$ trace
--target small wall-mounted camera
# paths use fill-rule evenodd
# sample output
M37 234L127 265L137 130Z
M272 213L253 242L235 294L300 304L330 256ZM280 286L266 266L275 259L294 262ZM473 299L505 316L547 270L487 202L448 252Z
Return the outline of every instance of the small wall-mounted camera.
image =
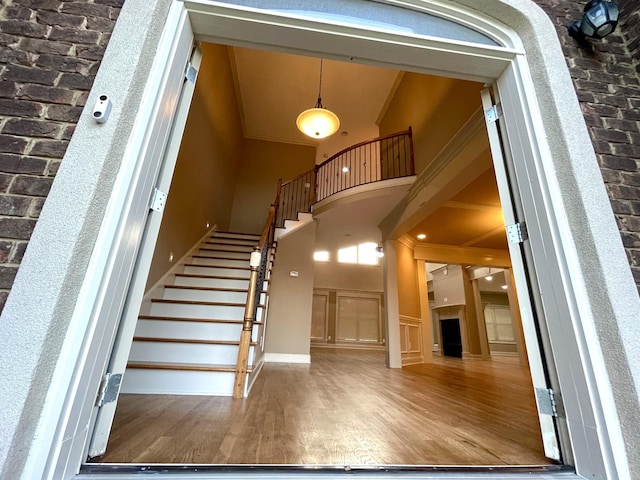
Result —
M110 113L112 105L111 99L106 95L100 95L97 100L93 110L93 116L97 123L103 124L108 120Z

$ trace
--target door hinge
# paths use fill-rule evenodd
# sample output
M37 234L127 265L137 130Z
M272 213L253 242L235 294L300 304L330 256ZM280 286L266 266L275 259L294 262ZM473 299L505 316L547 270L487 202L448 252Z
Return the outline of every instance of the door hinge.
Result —
M509 225L506 226L507 237L508 243L513 244L518 243L522 243L528 239L528 234L525 222L520 222L515 224Z
M485 110L485 115L486 121L492 123L497 121L501 116L501 109L499 105L494 105L489 108Z
M151 197L150 209L158 212L162 212L166 203L167 195L166 193L162 191L155 187L152 199Z
M192 65L190 61L187 65L185 73L185 79L191 82L191 83L195 83L197 77L198 71L193 65Z
M564 409L561 396L558 392L548 388L536 388L535 391L539 412L542 414L550 415L557 418L560 417L564 417Z
M122 374L106 373L103 377L96 401L96 406L101 407L106 404L113 402L117 399L122 379Z

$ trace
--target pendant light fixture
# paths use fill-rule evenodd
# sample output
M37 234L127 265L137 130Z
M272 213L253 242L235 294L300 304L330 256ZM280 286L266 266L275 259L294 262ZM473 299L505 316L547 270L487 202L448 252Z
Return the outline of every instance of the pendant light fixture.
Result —
M320 139L325 138L335 133L339 129L340 123L339 119L336 114L323 107L321 96L323 59L320 59L320 75L318 97L315 107L304 111L298 115L296 122L298 129L303 133L311 138Z

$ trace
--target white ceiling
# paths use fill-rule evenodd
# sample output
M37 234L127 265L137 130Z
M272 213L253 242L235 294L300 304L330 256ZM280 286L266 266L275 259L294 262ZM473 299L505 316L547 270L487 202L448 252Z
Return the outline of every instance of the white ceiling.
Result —
M230 54L245 137L249 138L297 144L319 145L320 160L325 154L329 156L351 145L378 136L378 128L376 122L393 92L401 72L371 66L327 60L323 60L322 93L322 105L337 114L341 123L340 132L348 132L319 141L308 138L297 130L295 122L299 113L316 105L318 91L320 67L320 59L316 58L236 47L231 47Z

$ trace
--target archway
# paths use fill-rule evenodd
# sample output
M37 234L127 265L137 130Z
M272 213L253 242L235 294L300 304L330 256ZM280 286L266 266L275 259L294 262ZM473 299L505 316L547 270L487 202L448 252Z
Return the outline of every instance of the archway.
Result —
M530 229L532 244L538 242L536 247L551 253L553 262L545 263L540 260L535 262L542 289L548 288L552 290L565 292L566 298L557 298L555 307L548 305L552 309L559 309L568 314L567 322L579 340L584 338L584 329L590 330L590 325L584 321L575 323L569 320L577 318L577 307L575 298L578 294L577 289L567 276L567 258L578 261L572 253L573 250L563 243L569 241L560 237L557 233L567 231L567 223L564 215L565 211L560 200L565 198L548 168L549 158L545 155L540 155L551 149L570 158L569 149L563 144L562 139L551 143L542 142L544 137L541 133L555 126L559 122L561 131L569 130L564 118L561 122L557 112L559 108L556 96L557 92L550 94L556 101L551 107L546 106L546 110L556 110L556 114L542 122L539 109L540 105L536 102L534 93L545 93L536 88L528 74L527 60L533 60L544 64L543 58L534 58L524 59L518 51L498 52L493 49L490 62L483 58L484 66L496 68L495 75L487 75L486 80L498 79L497 84L507 120L507 135L511 141L517 137L522 140L513 151L525 158L524 166L531 172L538 183L531 188L527 195L532 204L524 207L525 213L529 207L546 207L546 211L540 211L541 216L533 215L544 232ZM390 61L401 62L409 66L415 58L432 61L434 57L429 58L430 54L439 55L435 48L431 48L428 44L436 45L430 39L420 46L423 38L411 45L404 43L399 51L392 47L392 37L389 33L371 30L372 34L367 38L363 35L357 38L344 35L350 28L340 23L332 24L297 18L292 19L293 26L273 25L266 20L264 12L250 12L255 14L250 20L240 18L249 10L203 5L194 2L178 6L174 6L165 30L166 34L174 38L183 32L188 11L197 33L205 38L209 38L221 35L231 38L244 30L237 25L246 25L242 22L250 22L253 27L245 41L275 45L274 35L285 40L279 47L284 49L291 48L293 44L313 51L312 45L320 38L326 38L327 42L323 44L324 54L338 54L346 48L357 50L359 44L365 54L368 47L375 44L381 47L376 50L376 56L380 62ZM52 469L63 458L75 458L70 463L72 471L79 457L77 453L71 455L72 448L64 447L54 439L73 438L73 442L83 443L82 434L68 433L76 431L74 425L83 424L87 416L92 416L88 402L77 397L93 396L88 392L97 388L97 380L93 380L91 385L71 380L92 376L83 373L90 363L100 355L99 348L95 347L94 357L85 357L81 359L79 354L71 360L64 358L59 359L59 364L66 372L57 377L50 392L60 387L67 391L66 400L56 402L43 423L43 427L47 425L57 425L54 434L48 434L40 438L41 443L35 446L52 453L49 457L49 464ZM602 461L593 463L590 453L578 449L574 452L576 457L576 466L584 472L601 472L619 466L624 469L624 460L616 459L613 453L612 443L619 433L613 424L614 418L600 408L600 401L611 400L611 392L603 385L596 386L586 380L593 375L596 370L592 363L597 361L599 355L595 354L593 359L580 357L582 375L585 379L579 386L588 388L592 395L593 400L576 395L567 395L564 389L568 416L574 415L580 409L594 412L594 423L606 426L602 443L587 435L584 442L602 453ZM113 280L104 262L96 271L100 274L85 281L85 291L93 292L78 311L94 311L101 283ZM95 250L95 255L102 255L116 246L118 220L104 228L101 238L105 243L102 247ZM156 58L157 72L164 71L166 67L175 56L175 50L169 47L177 42L170 40L159 50ZM92 350L92 345L100 345L102 338L85 341L84 334L68 340L73 347L68 352ZM71 324L72 317L78 319L81 332L90 331L100 315L67 316L67 327ZM509 10L507 14L520 14L515 23L529 21L541 14L525 7L526 13ZM569 373L574 358L558 358L557 363L560 378ZM155 78L159 81L147 91L152 98L156 97L155 92L166 92L163 77L158 72ZM63 185L52 192L53 198L62 198L65 180L69 182L70 178L63 175L57 185ZM581 190L587 188L588 180L581 176L570 183L574 186L578 183ZM153 105L156 103L145 97L148 118L154 118ZM45 239L36 237L34 251L45 250ZM591 285L597 283L599 278L597 271L593 276L581 279ZM80 415L72 414L60 415L64 411L73 411L72 404L84 412ZM138 142L146 144L141 135L132 138L128 145L133 146ZM277 34L279 28L292 28L282 38ZM445 52L445 57L454 58L465 53L459 51L455 53ZM567 81L557 80L553 84L568 88ZM591 204L583 202L587 207L593 204L598 205L604 198L595 198ZM280 15L269 13L271 21L283 19ZM462 50L468 49L475 53L476 49L465 45L456 45ZM80 286L71 296L71 300L79 298ZM495 10L502 6L501 2L495 2L493 14L500 16ZM584 240L588 244L596 243L596 238L592 236ZM574 107L569 113L569 118L576 119L576 112ZM601 263L608 259L605 253L599 252ZM317 28L310 29L307 37L304 32L305 28L313 25ZM28 290L27 286L18 282L15 287ZM575 141L584 147L585 137ZM561 335L560 331L550 331L551 336ZM134 111L138 113L144 112L136 104ZM78 138L90 133L87 131L78 133ZM113 130L111 139L115 141L116 133L121 133ZM468 21L472 21L471 17L458 13ZM455 62L448 67L455 73ZM96 88L101 88L107 85L98 83ZM356 29L359 35L366 29ZM152 46L147 45L147 51L154 50ZM574 172L562 172L570 177ZM89 262L89 255L85 253L84 258ZM583 426L588 430L596 425ZM563 315L558 315L558 321L561 322ZM56 213L53 206L49 214ZM214 17L218 19L218 23L211 21ZM94 221L94 227L99 222L99 218ZM574 339L575 351L579 349ZM551 75L546 71L540 75ZM533 167L540 167L537 173ZM143 77L147 77L142 72L138 72ZM24 262L28 271L28 262ZM548 315L550 309L545 306ZM214 30L207 33L207 28ZM413 64L413 69L420 66ZM608 309L607 305L599 308ZM580 459L585 454L585 461ZM520 190L519 195L526 194ZM551 213L558 216L552 218Z

